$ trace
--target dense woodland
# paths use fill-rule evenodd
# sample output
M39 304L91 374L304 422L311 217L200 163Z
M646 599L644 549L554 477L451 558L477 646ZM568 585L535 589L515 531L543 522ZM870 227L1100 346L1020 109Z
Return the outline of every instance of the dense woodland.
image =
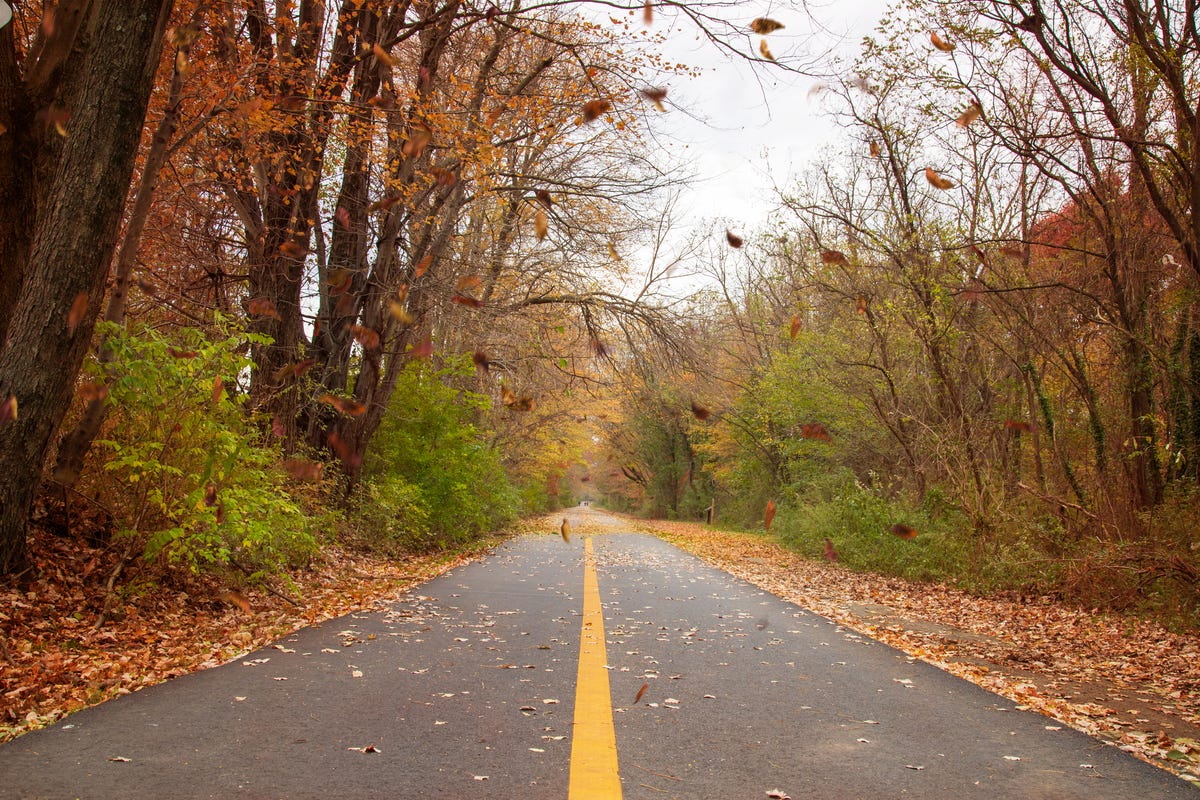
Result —
M1028 2L913 0L893 9L853 62L800 68L770 49L775 20L742 18L736 3L492 3L386 0L95 0L27 1L0 32L0 543L0 570L21 581L35 570L25 544L31 523L68 535L75 526L122 555L108 589L132 559L255 581L301 563L333 539L400 553L457 544L518 517L589 498L625 511L762 528L815 557L985 590L1015 588L1161 610L1194 625L1200 602L1200 220L1197 9L1164 0ZM698 76L658 54L663 18L686 21L698 35L804 87L766 102L819 104L847 135L776 189L778 214L761 230L717 219L710 233L671 252L673 200L688 177L655 136L656 116L675 112L669 90Z

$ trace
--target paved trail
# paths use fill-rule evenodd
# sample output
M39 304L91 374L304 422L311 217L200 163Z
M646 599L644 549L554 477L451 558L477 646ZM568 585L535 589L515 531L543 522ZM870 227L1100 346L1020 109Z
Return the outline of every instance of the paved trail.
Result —
M0 747L0 798L504 798L756 800L777 788L794 798L1020 798L1024 800L1200 798L1187 783L1072 730L1049 730L1054 721L1014 708L1012 703L743 583L650 536L624 532L612 517L573 510L580 531L569 544L551 535L516 538L483 560L457 569L383 609L358 613L302 631L230 664L174 680L69 717L57 725Z

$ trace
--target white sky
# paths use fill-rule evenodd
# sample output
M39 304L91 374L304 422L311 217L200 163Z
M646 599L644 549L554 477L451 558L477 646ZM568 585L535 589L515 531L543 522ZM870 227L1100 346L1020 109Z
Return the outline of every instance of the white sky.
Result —
M668 82L668 113L656 116L661 132L659 140L676 159L688 162L700 180L682 196L680 213L688 226L703 227L706 220L727 218L734 229L751 230L765 222L775 203L774 185L787 186L791 175L798 175L823 147L836 141L841 133L822 110L820 96L808 95L818 79L763 66L756 71L751 65L704 40L685 22L675 25L661 14L655 21L655 30L666 32L668 38L663 53L673 61L681 61L704 69L701 78L675 78ZM849 60L858 54L862 38L874 30L887 4L885 0L843 0L809 7L811 17L792 7L784 8L756 2L738 3L736 23L748 33L733 43L745 53L757 55L760 36L749 34L746 26L756 16L768 16L784 24L785 28L765 38L778 61L830 72L833 53Z

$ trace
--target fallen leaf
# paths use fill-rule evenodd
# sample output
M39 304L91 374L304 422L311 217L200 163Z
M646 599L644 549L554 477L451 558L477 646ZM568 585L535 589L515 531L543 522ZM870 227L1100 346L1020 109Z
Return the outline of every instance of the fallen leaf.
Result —
M127 757L119 756L110 756L107 760L111 762L127 763L131 761L131 759Z
M381 752L374 744L370 744L362 747L347 747L348 750L366 754L370 753L374 753L376 754Z
M634 705L638 704L647 691L649 687L649 683L644 683L638 691L633 702Z
M571 527L568 519L564 517L562 520L560 527L560 533L563 540L569 543L570 539Z
M790 796L781 790L779 789L773 789L766 792L766 796L775 800L791 800Z

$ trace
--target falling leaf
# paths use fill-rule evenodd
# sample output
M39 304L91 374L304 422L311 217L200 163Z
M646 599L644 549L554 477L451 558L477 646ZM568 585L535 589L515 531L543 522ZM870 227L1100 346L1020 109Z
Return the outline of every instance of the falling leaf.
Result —
M409 325L415 321L415 317L407 310L402 302L394 299L389 299L389 310L393 317L402 324Z
M654 18L653 4L649 0L645 0L643 8L643 24L646 26L650 26L653 24Z
M245 613L250 613L252 609L249 599L241 592L235 589L228 589L221 592L220 597L222 600L241 609Z
M179 359L191 359L196 357L199 355L198 351L192 350L186 350L173 347L167 347L167 352L171 357Z
M378 332L366 326L355 324L351 326L351 331L356 341L364 348L368 350L372 350L380 347L381 343L381 339Z
M1032 33L1036 33L1039 28L1044 24L1044 18L1039 14L1027 14L1018 22L1014 25L1019 29Z
M764 529L769 530L770 528L776 513L776 507L773 500L768 500L764 516Z
M868 312L868 298L864 295L857 295L855 299L855 309L857 314L864 315Z
M750 29L753 33L765 36L770 34L785 27L782 23L770 18L760 17L752 20L750 24Z
M10 394L3 404L0 404L0 423L4 423L18 419L18 402L15 396Z
M698 420L703 421L707 420L710 416L710 410L705 407L700 405L693 400L691 403L691 410L693 414Z
M479 309L484 307L483 301L470 296L458 293L453 293L451 300L453 303L474 309Z
M67 315L67 324L69 333L73 334L82 320L88 307L89 299L87 292L81 292L76 295Z
M611 102L603 99L596 99L588 102L583 106L582 113L583 122L591 123L607 112L612 108Z
M869 150L871 157L875 158L879 158L881 154L881 147L877 141L872 140L869 144Z
M770 50L766 38L760 40L759 49L760 54L766 59L771 61L775 61L775 57Z
M928 182L934 187L941 190L948 190L955 186L954 182L940 175L930 167L925 168L925 176Z
M589 344L594 354L599 357L604 358L608 356L608 349L602 340L595 336L589 337Z
M316 362L316 358L308 358L292 364L285 365L276 370L273 376L276 383L279 383L289 379L299 378L308 372Z
M560 527L560 533L564 541L570 543L571 526L568 520L565 516L562 520Z
M432 253L428 253L418 261L414 268L413 274L415 278L419 278L426 274L433 262L434 255Z
M308 249L303 245L296 242L289 241L280 245L279 252L283 255L290 258L299 259L306 257L308 253Z
M548 209L552 207L554 203L553 197L550 192L544 189L537 189L534 194L537 201L546 208Z
M362 457L347 443L343 440L339 434L335 431L330 433L327 438L327 443L340 460L349 468L354 469L361 465L362 461Z
M826 537L824 541L824 557L831 562L838 562L838 554L830 538Z
M264 316L271 317L277 320L282 320L271 299L259 297L249 300L246 307L248 313L252 316Z
M103 399L108 395L109 389L107 385L97 382L89 382L80 385L77 390L77 394L80 399L89 402Z
M373 44L371 49L375 56L381 63L390 68L395 67L395 62L391 55L379 44Z
M545 239L548 233L548 219L545 211L539 208L536 213L534 219L534 230L536 237L540 240Z
M211 401L214 406L218 404L223 395L224 389L224 384L222 379L219 375L214 378L213 387L211 393Z
M890 531L899 538L906 540L914 539L918 535L918 531L914 528L908 525L901 523L896 523L891 526Z
M911 770L918 771L924 770L926 768L922 765L917 765L905 764L904 767Z
M363 404L352 399L340 397L327 393L322 395L318 398L320 402L330 405L339 411L350 416L360 416L365 412L367 407Z
M298 480L313 482L320 481L323 476L323 466L322 464L301 459L289 459L283 462L283 468L289 475Z
M823 263L830 264L848 265L848 260L845 254L839 250L823 250L821 254L821 259Z
M490 371L490 359L486 352L481 350L478 350L474 352L472 359L476 367L486 374Z
M930 40L934 47L943 52L952 52L956 47L956 45L941 38L937 32L930 32Z
M800 425L800 437L808 439L813 439L828 442L832 440L826 427L822 423L816 422L814 423L808 423Z
M1015 433L1029 433L1033 431L1033 425L1028 422L1009 419L1004 422L1004 426L1006 429Z
M414 359L427 359L433 354L433 344L431 338L427 335L409 350L409 356Z
M967 108L956 120L956 124L960 127L966 128L973 122L981 116L982 112L981 106L977 102L972 101Z
M742 247L744 240L739 236L738 236L727 229L725 232L727 242L732 247L736 249Z
M801 320L799 315L793 315L790 326L790 339L795 340L801 329Z
M204 502L205 506L210 507L216 505L217 499L217 490L215 484L209 483L205 489Z
M409 130L407 138L401 148L402 155L408 158L417 158L428 147L432 140L432 132L428 127L420 126Z
M434 167L430 169L430 174L432 174L437 184L447 188L456 186L458 179L455 173L445 168Z
M282 421L279 417L274 417L272 420L272 434L278 438L284 438L287 433L286 428Z
M663 102L667 95L667 89L658 87L647 87L640 90L640 94L645 98L653 103L659 112L665 112L666 108Z

